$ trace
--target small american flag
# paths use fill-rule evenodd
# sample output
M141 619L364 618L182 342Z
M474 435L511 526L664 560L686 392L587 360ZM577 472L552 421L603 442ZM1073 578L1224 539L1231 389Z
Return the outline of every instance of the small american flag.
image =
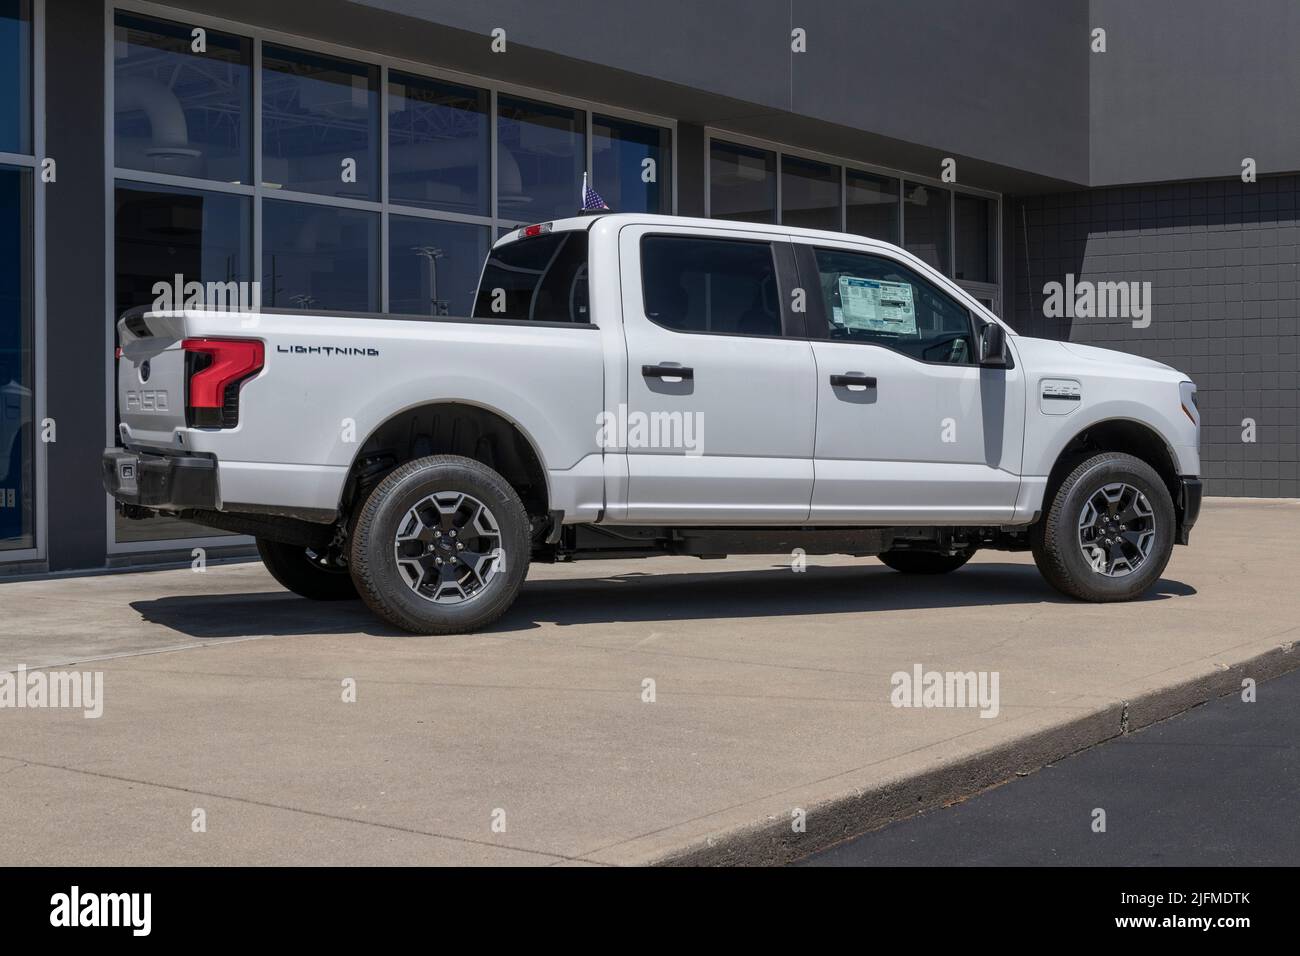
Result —
M581 209L583 212L607 210L610 208L599 194L592 188L588 184L587 173L584 173L582 192L582 204Z

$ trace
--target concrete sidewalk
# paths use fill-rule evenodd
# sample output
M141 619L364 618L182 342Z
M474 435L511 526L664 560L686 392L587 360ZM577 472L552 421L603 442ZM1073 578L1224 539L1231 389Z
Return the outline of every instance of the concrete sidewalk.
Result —
M1027 556L987 553L947 579L907 579L868 559L813 559L803 574L777 558L675 558L535 567L516 607L488 634L446 638L414 637L381 627L360 605L316 605L281 591L258 564L0 583L0 669L70 664L104 673L104 714L96 720L70 710L0 709L0 864L629 864L655 862L777 862L798 857L888 821L961 796L1081 748L1299 664L1300 597L1295 586L1300 503L1210 499L1189 548L1178 548L1163 580L1145 601L1093 606L1066 601L1042 583ZM990 671L1000 675L1000 713L984 720L975 709L897 709L890 704L891 675L919 664L927 671ZM794 808L807 810L806 833L791 832ZM191 832L194 809L206 811L207 833ZM342 681L356 680L356 703L342 702ZM646 680L654 681L655 702L642 701Z

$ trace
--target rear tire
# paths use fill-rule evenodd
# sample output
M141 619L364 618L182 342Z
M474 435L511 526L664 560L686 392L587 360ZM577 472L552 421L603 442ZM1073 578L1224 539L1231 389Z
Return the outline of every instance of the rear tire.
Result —
M1047 502L1044 517L1031 529L1030 542L1035 561L1046 582L1069 597L1095 602L1126 601L1137 597L1158 581L1172 553L1176 520L1172 498L1166 485L1152 467L1133 456L1120 453L1100 453L1075 466Z
M515 490L501 475L478 461L458 456L440 455L413 460L396 468L370 493L357 518L351 541L350 565L358 593L375 614L391 624L414 633L431 634L467 633L490 625L511 606L526 576L531 553L529 517Z
M320 558L306 548L258 538L256 544L263 563L274 578L289 591L309 599L321 601L356 600L358 595L347 568Z
M973 551L950 555L941 554L934 552L898 550L885 552L877 556L880 561L895 571L906 574L932 575L948 573L956 570L968 562L973 555Z

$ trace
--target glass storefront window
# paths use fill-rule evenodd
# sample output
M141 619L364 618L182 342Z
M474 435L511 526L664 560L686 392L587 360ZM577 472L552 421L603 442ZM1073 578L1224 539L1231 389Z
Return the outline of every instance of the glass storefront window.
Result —
M671 189L671 133L668 129L597 115L592 117L593 186L614 212L628 212L670 214L672 210Z
M0 0L0 152L31 154L33 150L32 133L32 57L33 44L31 0Z
M397 314L470 316L472 312L479 276L489 248L489 227L463 224L423 218L391 215L389 219L389 312Z
M177 274L183 281L215 282L248 281L251 277L251 199L224 193L120 182L115 190L114 317L130 308L153 303L155 282L173 283ZM174 519L128 520L115 514L116 541L125 542L219 536L222 532Z
M483 216L489 213L490 146L488 93L484 90L450 84L393 71L388 81L389 201Z
M899 183L898 179L852 170L846 170L846 208L847 232L897 244L899 219Z
M379 256L379 213L307 203L267 200L263 202L262 303L269 308L356 312L378 312L380 307Z
M33 353L34 326L32 173L27 170L0 166L0 552L34 547L35 485L35 387Z
M574 216L581 207L581 186L585 160L585 114L581 111L548 105L508 96L498 96L498 150L497 163L499 216L503 219L532 222Z
M997 227L996 207L993 200L959 193L956 198L955 215L956 249L956 279L973 282L992 283L997 281L996 251L998 246L996 233Z
M950 191L930 185L905 182L904 187L904 209L903 232L906 249L945 275L950 275L949 207Z
M713 140L710 149L710 213L713 218L770 223L776 222L776 155L770 151Z
M173 282L176 275L182 275L183 281L218 282L251 280L251 198L231 194L124 182L119 182L115 192L115 317L132 307L149 304L156 298L152 288L159 281Z
M335 196L374 200L379 198L379 125L378 68L298 50L266 45L262 57L262 178L264 186Z
M840 231L840 167L791 156L782 156L782 224L796 227Z
M115 19L114 52L114 107L115 157L116 167L234 183L251 182L251 41L207 29L197 38L191 26L118 13Z

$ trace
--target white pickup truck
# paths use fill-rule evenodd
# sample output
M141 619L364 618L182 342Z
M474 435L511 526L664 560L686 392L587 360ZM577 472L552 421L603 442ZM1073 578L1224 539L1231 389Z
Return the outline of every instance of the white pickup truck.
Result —
M255 536L266 567L286 588L313 599L362 598L381 618L413 632L450 633L484 627L512 605L532 561L670 554L784 553L873 555L902 574L955 571L979 549L1031 550L1045 579L1067 595L1096 602L1135 598L1159 579L1175 543L1185 544L1200 507L1197 390L1187 376L1157 362L1123 353L1017 335L961 288L904 250L862 237L786 227L647 215L601 214L527 226L500 238L485 264L472 317L405 317L285 312L132 311L118 322L120 443L103 454L104 484L128 518L164 514Z

